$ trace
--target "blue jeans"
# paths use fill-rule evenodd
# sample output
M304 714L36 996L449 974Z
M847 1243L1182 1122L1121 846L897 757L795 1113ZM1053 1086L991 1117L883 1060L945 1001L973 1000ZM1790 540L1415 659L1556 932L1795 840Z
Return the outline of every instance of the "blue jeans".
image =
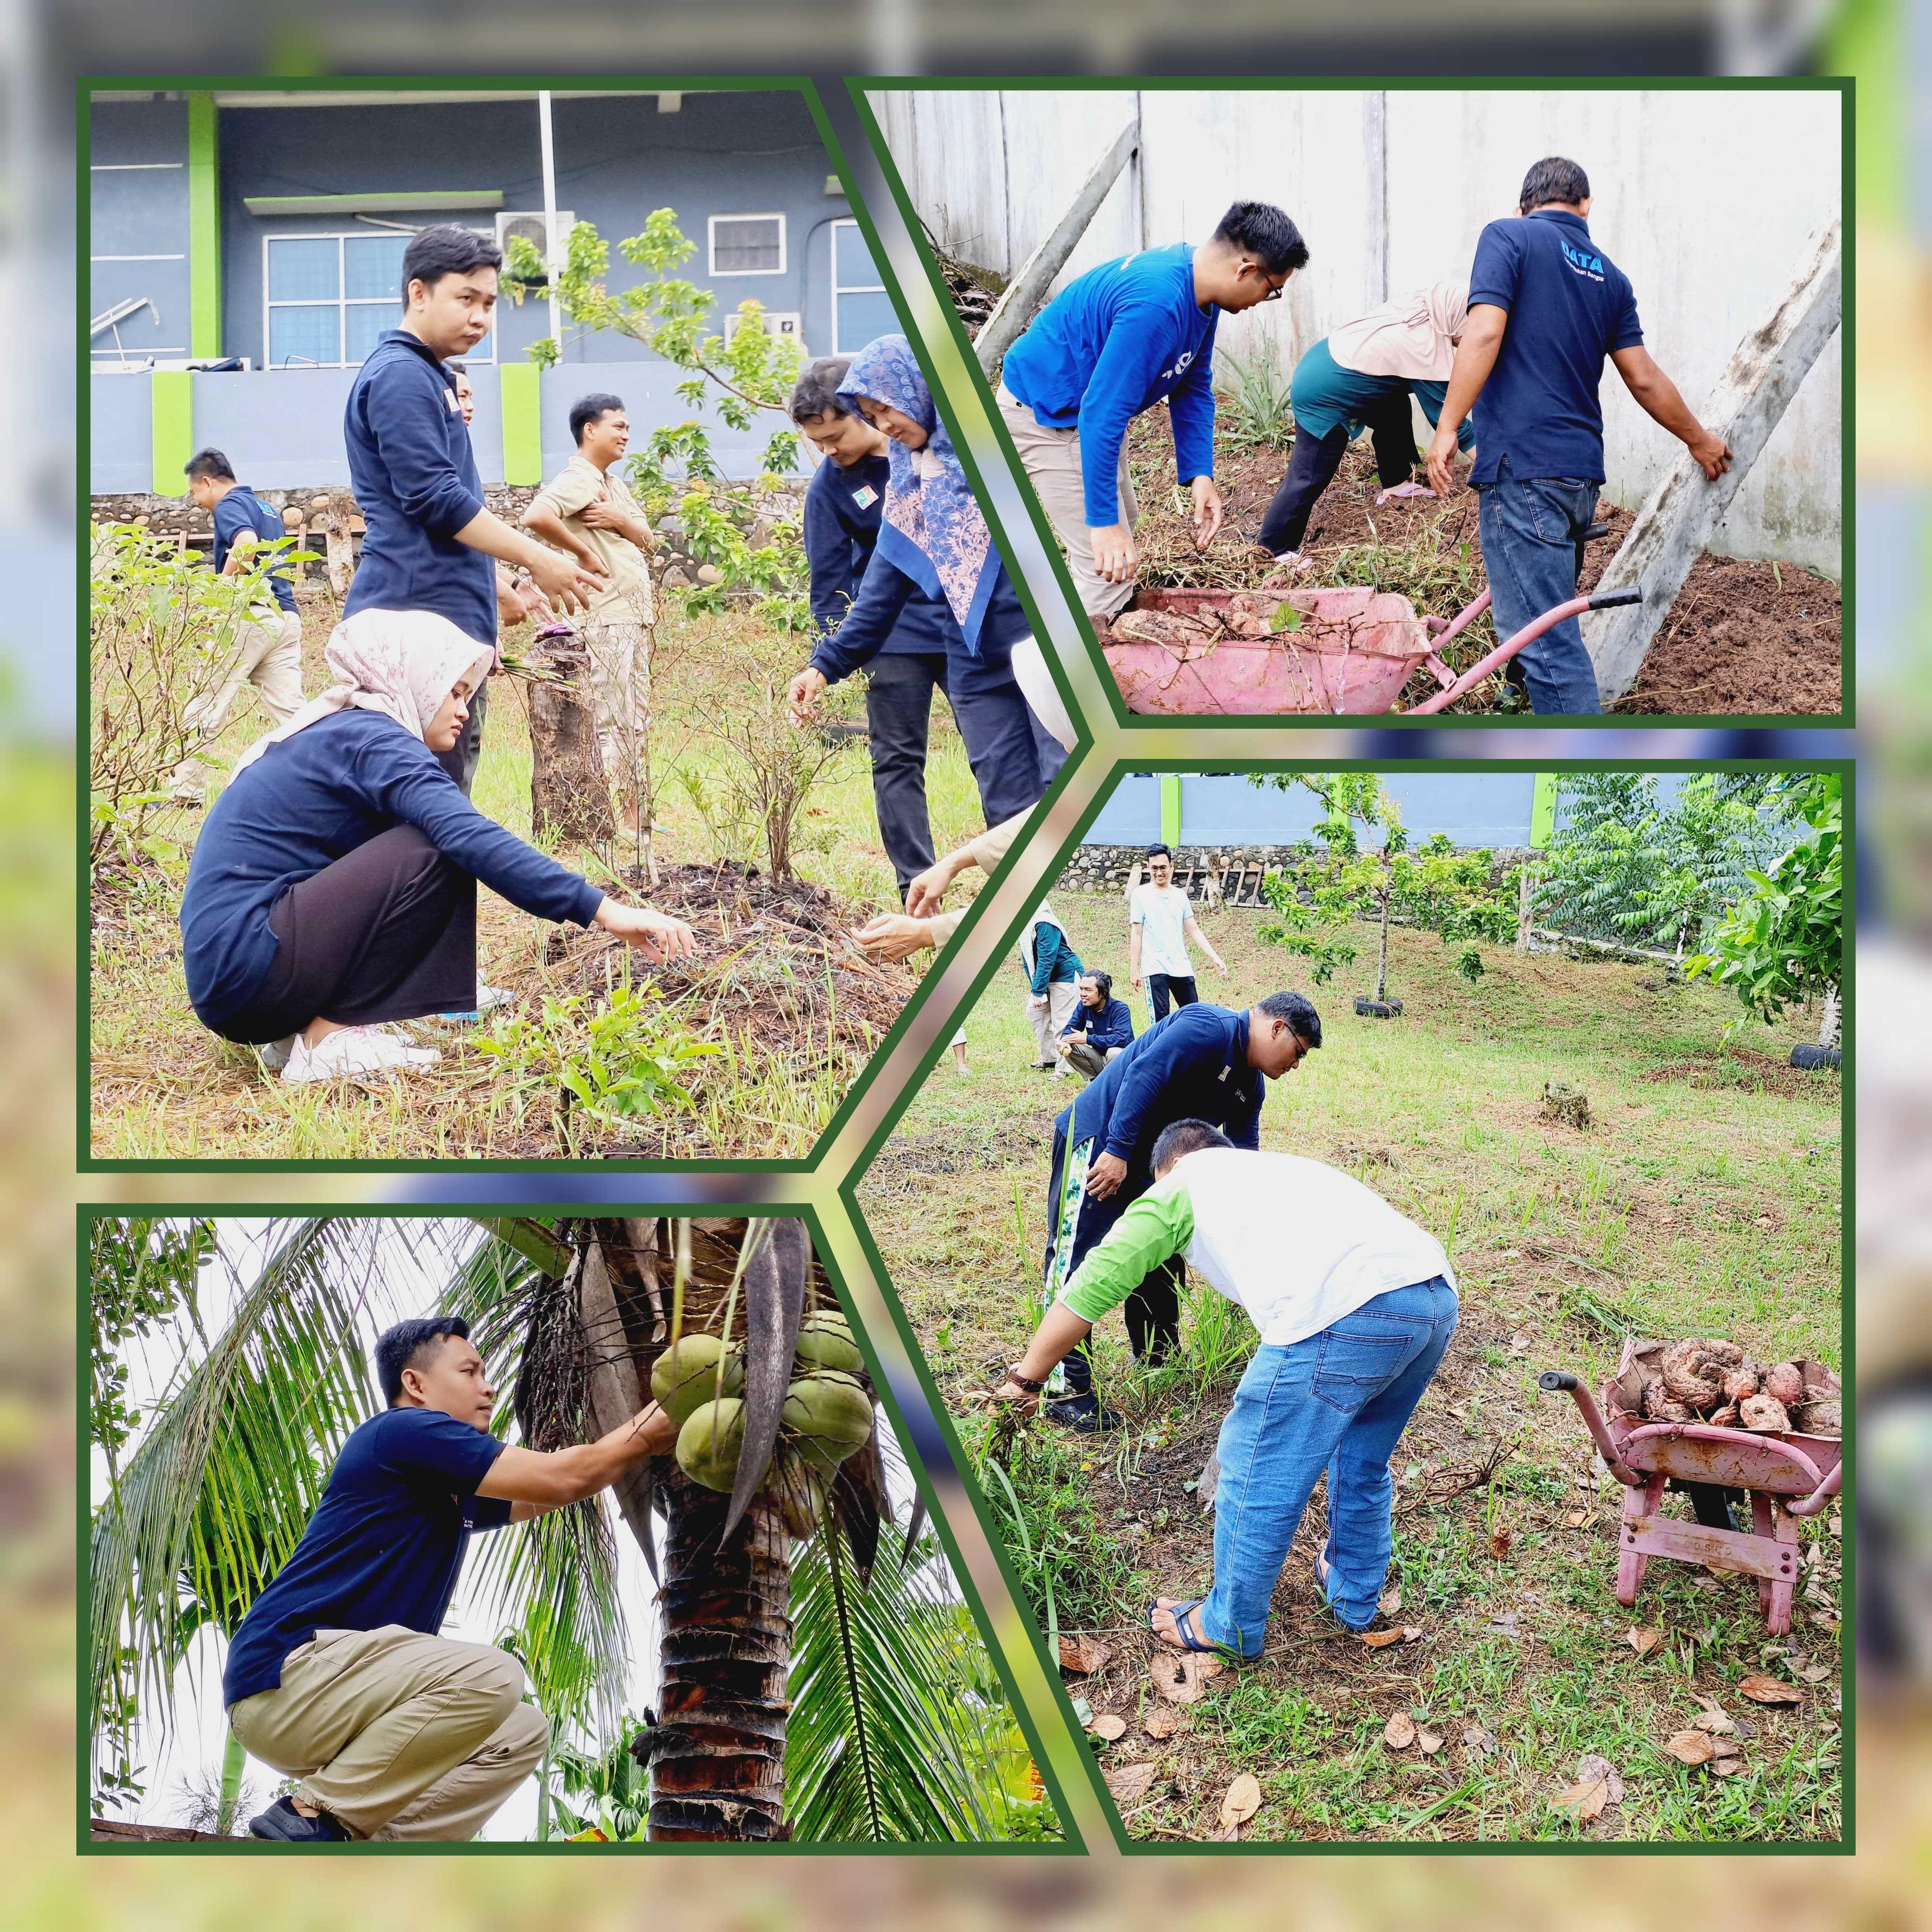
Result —
M1493 482L1478 486L1480 535L1496 635L1501 643L1550 609L1577 596L1578 540L1594 517L1600 486L1595 482L1569 478L1516 478L1505 455ZM1534 711L1539 715L1598 715L1601 709L1598 686L1576 618L1572 616L1547 632L1519 653Z
M1220 1478L1215 1498L1214 1583L1197 1620L1202 1634L1230 1651L1250 1658L1261 1654L1270 1600L1311 1492L1325 1469L1328 1479L1328 1605L1350 1629L1365 1629L1374 1618L1392 1552L1390 1455L1454 1331L1459 1309L1454 1290L1440 1276L1378 1295L1317 1334L1291 1346L1260 1347L1244 1376L1219 1438Z

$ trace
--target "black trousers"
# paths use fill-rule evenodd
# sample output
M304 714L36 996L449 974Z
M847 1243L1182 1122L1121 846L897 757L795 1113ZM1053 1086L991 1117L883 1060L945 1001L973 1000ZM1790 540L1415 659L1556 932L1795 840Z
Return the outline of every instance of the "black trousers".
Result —
M488 700L487 678L470 699L466 725L456 744L448 752L435 754L444 770L458 783L466 797L470 796L481 754L482 736Z
M1156 1023L1168 1016L1171 1001L1175 1009L1198 1002L1197 981L1194 976L1172 976L1162 974L1150 974L1148 976L1148 996L1153 1020Z
M399 825L384 832L284 892L269 911L269 924L279 943L274 963L253 999L218 1030L239 1043L256 1044L283 1039L321 1018L345 1024L367 1024L472 1007L476 992L476 883L412 826Z
M1312 508L1338 470L1350 440L1346 425L1340 425L1319 440L1300 430L1294 435L1288 470L1271 502L1257 542L1276 555L1300 549ZM1382 486L1387 489L1412 480L1420 457L1414 442L1409 394L1406 392L1384 398L1366 418Z
M947 660L944 652L911 655L881 654L869 666L866 710L872 764L875 808L883 845L894 869L902 900L911 879L933 865L934 857L926 798L926 776L933 694L946 689Z

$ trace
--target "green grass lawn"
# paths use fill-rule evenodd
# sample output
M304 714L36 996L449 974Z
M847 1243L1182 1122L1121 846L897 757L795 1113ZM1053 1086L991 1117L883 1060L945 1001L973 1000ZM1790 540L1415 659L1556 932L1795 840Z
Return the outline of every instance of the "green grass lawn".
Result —
M716 1046L686 1077L689 1104L613 1130L556 1115L554 1080L518 1094L467 1034L424 1028L445 1052L441 1064L407 1079L374 1086L286 1086L262 1073L253 1052L226 1045L200 1026L188 1003L176 920L199 813L174 812L158 828L178 845L129 889L100 895L95 908L92 968L92 1149L102 1159L394 1160L541 1157L568 1152L710 1157L804 1156L866 1063L883 1027L855 1022L787 1034L772 1022L772 992L764 980L829 972L825 959L762 952L755 936L725 949L703 988L665 1001L661 1030ZM667 618L661 627L667 671L653 685L658 862L685 866L757 855L729 849L692 800L718 791L722 760L706 734L720 664L746 618ZM794 860L800 876L825 888L853 922L898 903L873 813L868 754L860 738L810 796ZM586 1052L590 1023L604 1004L601 984L587 992L584 950L546 946L560 932L483 891L478 898L480 962L484 980L520 992L521 1012L541 1013L545 999L578 999L554 1029L565 1051ZM530 752L523 686L502 677L492 681L484 752L473 790L478 808L523 837L530 837ZM984 823L963 748L943 702L936 705L927 793L938 850L963 842ZM304 596L305 688L313 694L328 682L321 654L335 616L333 599L318 592ZM246 690L210 764L224 770L268 722ZM602 884L612 877L596 854L565 850L555 854ZM892 969L908 992L917 982L910 970Z
M1445 1241L1459 1277L1462 1320L1444 1363L1397 1451L1394 1584L1420 1640L1370 1651L1318 1611L1308 1558L1324 1527L1318 1492L1277 1592L1264 1658L1225 1672L1168 1740L1143 1732L1155 1646L1141 1622L1154 1595L1199 1594L1211 1579L1211 1525L1192 1492L1254 1340L1244 1316L1194 1283L1183 1358L1149 1374L1132 1370L1117 1316L1096 1331L1101 1388L1127 1426L1084 1438L1039 1422L1012 1436L957 1405L1018 1355L1036 1318L1052 1116L1076 1089L1032 1071L1018 964L1010 961L967 1022L971 1078L943 1058L860 1190L862 1204L980 1480L986 1506L1046 1629L1098 1635L1112 1650L1100 1672L1066 1681L1094 1712L1124 1717L1126 1736L1094 1747L1105 1769L1151 1763L1147 1790L1123 1809L1133 1834L1158 1840L1209 1837L1230 1780L1251 1772L1264 1798L1244 1837L1283 1840L1831 1840L1840 1834L1839 1516L1804 1526L1807 1577L1792 1637L1768 1639L1751 1580L1654 1559L1634 1612L1613 1598L1618 1486L1594 1477L1592 1449L1569 1400L1538 1393L1537 1374L1559 1365L1600 1382L1626 1333L1728 1335L1767 1361L1799 1353L1841 1362L1840 1081L1784 1065L1790 1042L1814 1036L1815 1014L1721 1041L1736 1007L1701 984L1646 991L1649 969L1485 950L1488 972L1472 990L1433 938L1395 932L1389 984L1407 1011L1391 1023L1354 1016L1373 951L1316 995L1327 1042L1269 1094L1262 1142L1345 1166ZM1262 915L1224 908L1202 920L1232 974L1202 974L1204 996L1237 1005L1298 980L1293 960L1253 936ZM1699 1716L1704 1696L1738 1723L1744 1769L1726 1780L1676 1764L1660 1747ZM1054 902L1084 960L1125 976L1126 928L1119 898L1060 892ZM1618 1768L1624 1798L1588 1826L1552 1804L1592 1752ZM1544 1122L1540 1097L1551 1078L1584 1088L1594 1118L1587 1132ZM1796 1709L1760 1708L1737 1695L1739 1678L1764 1670L1804 1690ZM1390 1750L1382 1732L1398 1710L1444 1738L1438 1753ZM1642 1658L1628 1640L1634 1625L1664 1633Z

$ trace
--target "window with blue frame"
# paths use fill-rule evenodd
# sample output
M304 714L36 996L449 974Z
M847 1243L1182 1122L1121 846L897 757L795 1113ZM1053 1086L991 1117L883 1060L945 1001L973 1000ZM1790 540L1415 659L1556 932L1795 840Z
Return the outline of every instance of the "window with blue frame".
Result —
M396 326L400 311L402 264L409 234L359 232L265 237L265 365L269 368L357 366L367 357L383 333ZM494 357L494 328L466 358L490 362Z
M833 296L833 355L850 356L881 335L899 332L900 325L856 220L842 219L831 224Z

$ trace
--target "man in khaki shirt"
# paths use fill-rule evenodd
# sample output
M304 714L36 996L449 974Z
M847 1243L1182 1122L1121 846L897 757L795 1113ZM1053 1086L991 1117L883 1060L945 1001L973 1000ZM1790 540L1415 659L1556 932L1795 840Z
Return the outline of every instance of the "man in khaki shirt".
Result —
M521 520L525 528L542 539L604 570L608 587L592 598L580 628L590 662L592 698L603 761L615 779L622 829L634 836L649 834L638 823L649 706L650 654L655 604L646 556L656 542L648 522L614 468L627 449L631 428L621 398L598 392L578 399L568 418L578 452L532 500Z

